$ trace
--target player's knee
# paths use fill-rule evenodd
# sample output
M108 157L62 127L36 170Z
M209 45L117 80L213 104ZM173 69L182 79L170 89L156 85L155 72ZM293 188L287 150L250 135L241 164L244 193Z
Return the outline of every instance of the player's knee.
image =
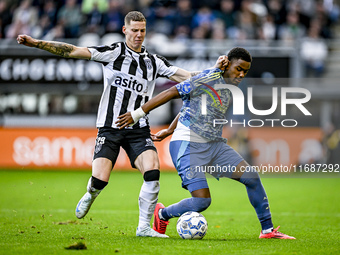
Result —
M158 158L158 154L154 151L152 150L148 150L143 152L135 159L134 163L138 170L142 172L147 171L149 170L147 169L159 169L160 167Z
M261 182L260 177L258 173L254 168L250 168L248 171L244 172L239 181L245 185L249 187L252 187L262 183Z
M210 206L211 202L211 198L204 198L196 197L192 197L193 203L193 211L200 212L201 212L205 210Z

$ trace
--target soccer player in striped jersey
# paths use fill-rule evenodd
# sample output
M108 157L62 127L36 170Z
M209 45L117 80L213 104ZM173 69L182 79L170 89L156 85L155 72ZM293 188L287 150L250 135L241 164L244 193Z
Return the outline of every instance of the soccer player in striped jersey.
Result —
M108 183L111 172L114 166L121 146L126 152L133 168L137 168L143 175L144 180L139 195L139 220L136 236L169 237L153 230L150 226L152 215L158 199L160 168L156 149L152 141L147 117L140 118L133 126L120 130L115 123L119 115L135 110L148 101L152 95L157 77L166 77L179 83L196 74L171 65L164 57L149 53L142 44L146 33L146 20L143 14L134 10L125 16L123 31L125 35L125 42L115 42L110 45L95 47L79 47L62 42L46 41L35 39L27 35L18 35L17 42L26 46L38 48L63 57L83 59L96 61L102 64L104 87L98 110L97 121L96 125L98 130L92 166L92 175L88 182L87 191L77 204L76 211L76 216L81 219L86 215L95 199Z
M165 234L169 219L179 216L186 212L191 211L201 212L207 209L212 201L205 173L207 172L217 179L224 177L233 179L245 185L249 199L256 212L262 228L259 238L296 239L278 231L278 227L274 229L267 196L256 169L252 168L236 151L227 144L227 139L222 137L222 125L213 125L213 119L225 119L231 97L231 91L222 86L228 84L238 86L249 70L253 59L247 50L238 47L232 49L227 56L221 56L217 61L214 68L205 70L199 74L161 93L133 112L124 114L118 118L118 126L122 128L136 121L146 113L174 98L181 98L183 102L179 117L171 124L169 128L156 134L156 139L160 140L173 133L170 145L170 153L174 164L182 181L182 187L186 189L191 193L191 197L166 207L158 202L154 214L154 229L159 232ZM207 98L205 102L206 110L202 111L203 97ZM206 171L210 168L217 171Z

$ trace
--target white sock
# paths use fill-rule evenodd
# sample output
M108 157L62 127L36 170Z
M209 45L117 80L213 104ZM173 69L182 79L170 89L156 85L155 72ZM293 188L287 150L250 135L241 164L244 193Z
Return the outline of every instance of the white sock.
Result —
M158 200L158 195L160 188L159 181L144 181L139 196L139 221L138 228L141 229L148 227L150 227L150 222L154 212L154 210Z
M159 209L158 214L158 215L161 220L165 220L162 215L161 211L163 210L161 209Z
M272 232L273 230L273 228L268 228L270 229L262 230L263 235L264 234L267 234Z

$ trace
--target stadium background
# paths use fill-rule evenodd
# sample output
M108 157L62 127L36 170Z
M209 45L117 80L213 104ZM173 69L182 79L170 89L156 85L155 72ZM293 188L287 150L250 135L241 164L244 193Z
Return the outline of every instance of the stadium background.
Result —
M15 38L19 34L24 33L47 40L65 41L76 45L87 46L110 44L123 38L121 30L124 15L131 10L141 10L147 18L147 36L144 44L149 51L165 56L175 65L188 70L200 70L212 66L218 56L227 53L232 47L239 46L247 48L254 57L252 68L241 88L246 94L246 86L254 86L254 104L256 109L270 109L272 101L271 87L303 87L311 92L312 98L305 106L313 115L305 118L295 107L288 108L289 113L284 119L295 118L299 124L296 128L269 127L255 128L226 127L225 134L231 145L254 165L264 164L281 165L316 163L339 164L340 116L340 89L338 84L340 63L339 1L296 0L286 1L277 0L209 1L192 1L188 0L162 1L85 0L47 1L40 0L12 1L0 0L0 112L1 168L40 169L90 169L93 147L96 134L95 119L102 88L101 65L91 61L63 59L40 50L17 45ZM150 113L150 122L154 132L169 124L180 109L181 103L178 99ZM156 144L160 155L162 170L174 170L169 154L167 141ZM131 169L127 156L123 152L117 162L116 169ZM175 84L166 80L158 80L155 94ZM279 106L274 114L266 117L282 119ZM248 112L246 119L253 118Z

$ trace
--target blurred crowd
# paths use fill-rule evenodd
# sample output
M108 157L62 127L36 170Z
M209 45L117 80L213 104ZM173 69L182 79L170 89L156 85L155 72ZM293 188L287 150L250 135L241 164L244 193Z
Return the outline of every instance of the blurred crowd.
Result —
M274 40L292 40L308 36L324 38L333 38L331 27L339 20L339 8L336 0L204 0L197 1L193 0L49 0L0 0L0 38L14 38L21 33L29 34L35 37L47 39L64 38L78 38L82 33L95 32L101 36L107 33L121 33L124 15L131 10L138 10L143 12L147 19L147 25L148 33L162 33L171 38L183 40L188 39L212 39L216 40L227 39L247 40L251 39Z

